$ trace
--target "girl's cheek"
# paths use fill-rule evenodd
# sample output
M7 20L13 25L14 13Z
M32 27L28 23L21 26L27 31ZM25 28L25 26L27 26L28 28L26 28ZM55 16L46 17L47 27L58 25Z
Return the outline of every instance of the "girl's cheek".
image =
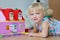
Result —
M31 17L30 15L30 19L33 19L32 15Z

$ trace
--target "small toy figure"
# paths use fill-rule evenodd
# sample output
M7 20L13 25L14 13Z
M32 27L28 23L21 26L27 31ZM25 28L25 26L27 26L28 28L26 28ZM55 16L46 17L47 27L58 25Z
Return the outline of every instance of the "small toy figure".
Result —
M22 20L22 13L20 11L18 14L18 20Z
M9 16L10 21L14 20L14 14L15 13L11 12L10 11Z

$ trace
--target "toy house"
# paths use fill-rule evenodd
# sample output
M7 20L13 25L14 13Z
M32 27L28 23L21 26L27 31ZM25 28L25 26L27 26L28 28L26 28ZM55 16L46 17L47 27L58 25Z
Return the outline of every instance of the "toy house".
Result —
M0 35L10 35L11 34L12 35L12 34L18 34L19 33L25 32L25 21L23 17L22 12L20 9L15 10L8 8L7 9L2 9L2 10L0 10L0 17L1 19L0 19ZM2 20L4 20L2 21ZM2 18L1 17L2 17Z

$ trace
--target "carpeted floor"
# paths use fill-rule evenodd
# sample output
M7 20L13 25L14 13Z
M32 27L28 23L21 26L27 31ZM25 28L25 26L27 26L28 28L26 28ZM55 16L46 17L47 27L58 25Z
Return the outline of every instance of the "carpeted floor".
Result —
M60 40L60 36L50 36L46 38L34 37L25 36L21 35L23 36L14 36L8 37L0 38L0 40Z

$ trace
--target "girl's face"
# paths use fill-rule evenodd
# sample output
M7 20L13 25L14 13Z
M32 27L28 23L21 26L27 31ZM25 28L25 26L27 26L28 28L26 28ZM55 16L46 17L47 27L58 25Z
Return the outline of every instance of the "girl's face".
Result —
M44 14L43 10L37 9L29 9L29 15L33 22L38 23L39 22L43 19L44 15Z

